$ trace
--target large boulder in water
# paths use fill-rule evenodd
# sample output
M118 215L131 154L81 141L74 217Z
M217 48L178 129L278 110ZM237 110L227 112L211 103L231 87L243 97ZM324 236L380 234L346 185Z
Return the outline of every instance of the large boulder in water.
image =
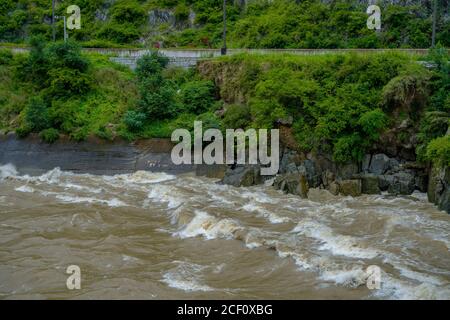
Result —
M263 180L260 174L260 167L257 165L251 165L249 166L242 166L230 167L226 170L225 175L221 181L221 183L237 187L242 186L246 187L262 183Z
M379 186L378 177L375 175L371 174L361 175L361 181L362 193L367 194L380 194L380 190Z
M450 167L446 166L441 167L433 166L431 170L429 179L428 188L428 197L429 201L436 204L438 208L447 212L450 213Z
M199 164L195 166L195 171L197 176L205 176L209 178L223 179L225 176L227 169L227 165L223 164L214 164L210 165L204 164Z
M359 179L353 179L351 180L345 180L339 181L339 190L342 195L346 196L350 196L354 197L359 196L362 194L362 189L361 180Z
M415 176L412 174L408 172L400 172L393 175L392 174L393 179L388 188L388 192L392 194L399 195L409 195L413 193L415 189Z
M280 175L276 177L274 184L275 188L287 193L298 195L303 198L307 198L309 188L307 179L305 175L301 173L287 173L289 174Z
M381 175L385 173L390 170L397 168L399 164L397 160L393 158L390 158L384 154L374 154L370 160L370 163L368 169L369 172L377 175ZM367 162L367 158L365 163L366 164Z

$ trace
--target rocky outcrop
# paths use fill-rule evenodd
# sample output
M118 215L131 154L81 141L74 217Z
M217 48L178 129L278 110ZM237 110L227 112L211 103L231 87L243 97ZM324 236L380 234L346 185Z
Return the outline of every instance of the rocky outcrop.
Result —
M448 213L450 213L450 167L446 166L441 167L437 166L433 166L430 172L428 187L428 197L429 201L437 205L439 209L446 211Z
M361 192L364 194L380 194L379 179L376 175L372 174L366 174L361 176Z
M307 198L308 190L309 192L309 187L307 179L304 173L295 172L291 173L284 174L277 176L274 182L274 187L277 189L287 193L298 195L303 198Z
M260 167L257 165L243 166L245 165L240 165L236 166L232 166L228 167L224 175L224 177L221 181L221 183L238 187L242 186L246 187L259 184L263 182L263 180L260 174Z
M65 137L52 144L43 143L35 134L25 139L19 139L13 134L0 134L0 164L13 164L21 174L39 175L56 167L65 170L79 173L100 174L115 174L130 173L139 170L145 170L159 172L175 173L194 172L194 165L174 165L170 154L173 145L169 139L152 139L139 141L132 143L121 141L107 141L93 137L83 142L74 142Z
M361 181L360 179L353 179L351 180L343 180L338 182L339 188L339 193L345 196L351 196L353 197L360 196L362 192L362 188Z
M201 164L195 166L195 171L197 176L204 176L210 178L220 179L224 179L226 173L228 169L226 165L215 164L211 165Z

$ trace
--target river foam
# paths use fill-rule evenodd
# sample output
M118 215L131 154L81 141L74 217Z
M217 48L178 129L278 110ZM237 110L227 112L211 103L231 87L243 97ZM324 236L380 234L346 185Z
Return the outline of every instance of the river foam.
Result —
M381 268L381 289L370 291L363 298L404 299L450 299L450 269L449 241L450 229L450 219L427 201L424 194L415 193L410 197L393 197L386 195L374 195L355 198L334 196L323 190L310 189L309 200L278 192L267 186L240 188L217 184L215 180L184 175L180 176L141 171L130 174L96 176L62 171L56 168L38 176L20 175L13 165L0 165L0 178L4 193L1 197L0 208L3 209L15 201L24 201L29 197L38 202L54 203L76 209L76 213L94 209L101 215L107 207L109 212L121 213L111 216L126 225L130 208L137 216L150 220L148 230L155 230L158 237L172 237L164 240L169 247L173 241L213 243L205 240L220 239L238 245L247 253L258 256L258 252L267 251L279 261L290 261L301 279L303 273L315 276L316 286L332 286L352 290L364 288L368 277L366 270L368 266L375 265ZM180 246L169 249L177 252L178 260L169 262L176 265L161 271L161 282L171 288L186 292L216 292L220 290L204 281L206 275L216 274L212 265L222 265L225 261L210 261L206 264L179 261L180 257L192 255ZM246 276L254 279L253 286L259 283L255 273ZM272 266L271 272L276 273L277 267ZM157 225L162 221L167 221L167 225ZM105 223L105 219L98 217L98 221ZM245 274L247 266L240 266ZM133 249L138 252L144 249L138 247ZM123 242L130 245L131 238ZM3 225L15 225L9 221ZM235 252L223 252L231 256ZM157 235L148 233L149 238ZM71 224L73 229L79 224ZM119 232L127 233L126 228Z

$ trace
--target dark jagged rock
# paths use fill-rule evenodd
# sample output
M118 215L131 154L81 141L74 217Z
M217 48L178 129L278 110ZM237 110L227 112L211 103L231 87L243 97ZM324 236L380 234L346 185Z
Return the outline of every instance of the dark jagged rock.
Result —
M225 165L214 164L212 165L201 164L195 166L196 175L199 176L204 176L210 178L223 179L227 170L227 166Z
M257 165L245 166L241 165L234 167L228 167L222 180L221 179L221 183L238 187L242 186L246 187L259 184L263 182L263 180L260 174L260 167Z
M393 158L389 158L387 155L383 154L375 154L377 155L373 155L370 161L370 164L368 172L371 173L378 175L381 175L385 173L390 170L392 170L398 168L399 164L397 160Z
M362 193L361 179L353 179L351 180L343 180L338 182L339 184L339 193L340 193L345 196L351 196L353 197L360 196Z
M361 175L361 179L362 193L367 194L380 194L380 190L379 186L378 177L375 175L371 174Z
M392 174L393 179L388 188L388 192L392 194L399 195L409 195L413 193L415 189L415 176L412 174L408 172L400 172L393 175Z
M450 167L446 166L443 167L433 166L431 170L429 179L428 188L428 197L429 201L437 205L439 209L446 211L448 213L450 213Z
M341 179L344 180L352 179L359 171L359 168L357 164L355 163L347 163L349 164L340 165L337 167L337 171L336 176Z
M309 188L307 180L305 175L300 173L290 173L277 176L274 183L274 187L284 192L301 196L303 198L307 198Z

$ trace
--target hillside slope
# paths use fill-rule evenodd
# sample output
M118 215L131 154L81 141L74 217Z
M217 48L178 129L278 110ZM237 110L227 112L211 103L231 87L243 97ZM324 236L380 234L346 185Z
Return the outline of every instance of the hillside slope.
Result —
M257 48L408 48L428 48L431 42L431 0L412 0L378 1L382 11L382 29L379 33L368 29L366 25L367 16L366 12L368 1L328 0L309 0L305 1L283 0L228 1L228 43L230 47ZM81 8L82 20L82 30L70 30L69 36L83 42L85 46L114 46L119 45L140 46L187 47L209 47L218 48L222 46L222 0L88 0L57 1L57 14L62 16L69 5L76 4ZM44 35L47 39L51 39L51 0L2 0L0 4L0 42L25 42L31 35ZM450 21L448 17L448 1L438 0L439 6L437 41L448 47L450 43ZM62 38L63 29L61 19L57 23L57 37Z

